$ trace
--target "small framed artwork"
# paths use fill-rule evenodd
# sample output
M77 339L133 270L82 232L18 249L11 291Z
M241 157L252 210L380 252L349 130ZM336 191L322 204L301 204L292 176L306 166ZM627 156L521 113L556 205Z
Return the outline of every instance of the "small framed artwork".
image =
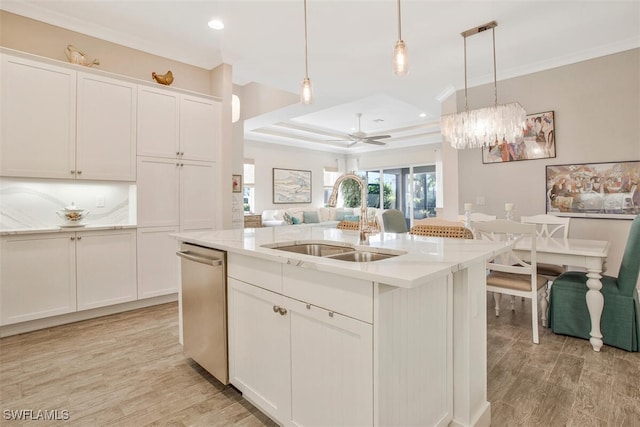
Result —
M311 203L311 171L273 168L273 204Z
M243 189L242 180L242 175L232 175L232 192L235 193L241 193Z
M493 146L482 148L482 160L484 164L491 163L499 163L515 161L551 158L556 158L554 111L531 114L527 115L523 135L523 137L515 141L503 141Z
M634 219L640 212L640 192L637 187L640 182L640 161L624 161L605 163L581 163L562 165L552 165L546 166L546 212L558 216L601 218Z

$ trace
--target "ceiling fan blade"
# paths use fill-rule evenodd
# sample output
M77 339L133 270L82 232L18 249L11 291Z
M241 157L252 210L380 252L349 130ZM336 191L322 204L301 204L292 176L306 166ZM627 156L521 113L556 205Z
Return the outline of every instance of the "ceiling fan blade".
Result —
M368 136L364 139L384 139L389 138L392 136L390 135L371 135L373 136Z
M372 139L367 139L369 138L362 140L362 142L370 144L379 145L386 145L386 143L381 141L379 141Z

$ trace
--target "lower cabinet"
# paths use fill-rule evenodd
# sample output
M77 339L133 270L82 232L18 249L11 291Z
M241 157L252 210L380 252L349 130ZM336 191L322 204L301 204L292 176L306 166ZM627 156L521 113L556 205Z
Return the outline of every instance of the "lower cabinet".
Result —
M151 227L137 229L137 255L138 299L147 298L176 293L179 289L179 258L175 255L179 248L179 242L169 234L178 233L178 227Z
M0 321L2 325L17 323L76 311L75 233L55 233L43 235L5 236L1 240Z
M137 299L136 278L136 232L132 229L119 230L89 231L7 236L2 237L2 248L0 296L1 306L0 323L6 325L130 301Z
M136 255L136 235L135 230L113 230L80 232L76 233L76 263L77 285L77 310L83 310L137 300Z
M373 329L372 325L229 277L229 354L230 381L251 401L272 417L285 425L373 425Z

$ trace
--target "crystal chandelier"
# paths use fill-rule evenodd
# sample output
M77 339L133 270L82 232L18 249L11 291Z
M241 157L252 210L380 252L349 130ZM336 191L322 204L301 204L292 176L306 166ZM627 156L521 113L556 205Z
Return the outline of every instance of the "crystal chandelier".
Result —
M461 33L464 39L465 103L465 111L441 116L441 131L444 139L450 143L454 149L475 148L494 145L504 140L512 142L523 136L523 130L526 118L526 112L518 102L498 105L497 97L496 59L495 50L495 29L497 22L493 21L484 25L476 27ZM470 36L487 30L492 29L493 39L494 102L494 106L472 110L468 110L467 84L466 37Z

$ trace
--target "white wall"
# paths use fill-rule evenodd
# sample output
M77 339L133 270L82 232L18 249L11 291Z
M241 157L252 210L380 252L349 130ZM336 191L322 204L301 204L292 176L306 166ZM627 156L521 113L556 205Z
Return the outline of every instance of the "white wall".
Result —
M359 169L364 170L403 167L422 165L429 165L436 164L437 158L437 153L440 149L440 144L433 144L427 145L409 147L401 149L390 149L380 150L364 153L357 156Z
M339 154L288 147L270 143L245 140L244 151L246 158L255 160L255 212L260 214L263 210L274 209L284 209L290 207L324 207L323 192L323 167L337 167L337 159L345 157ZM272 168L307 170L311 171L312 195L312 202L308 204L273 204Z
M524 215L545 213L546 201L545 165L633 160L640 160L640 48L616 54L498 82L498 102L505 103L518 100L529 114L554 110L556 125L556 158L493 164L482 164L481 149L459 150L457 154L459 173L459 207L465 202L474 202L474 209L504 217L504 202L515 203L515 220ZM570 237L609 240L612 244L607 266L609 274L616 276L630 226L630 220L572 218ZM470 109L493 104L492 84L473 88L469 92ZM458 110L464 105L464 92L456 93ZM477 197L485 198L485 206L476 206Z

